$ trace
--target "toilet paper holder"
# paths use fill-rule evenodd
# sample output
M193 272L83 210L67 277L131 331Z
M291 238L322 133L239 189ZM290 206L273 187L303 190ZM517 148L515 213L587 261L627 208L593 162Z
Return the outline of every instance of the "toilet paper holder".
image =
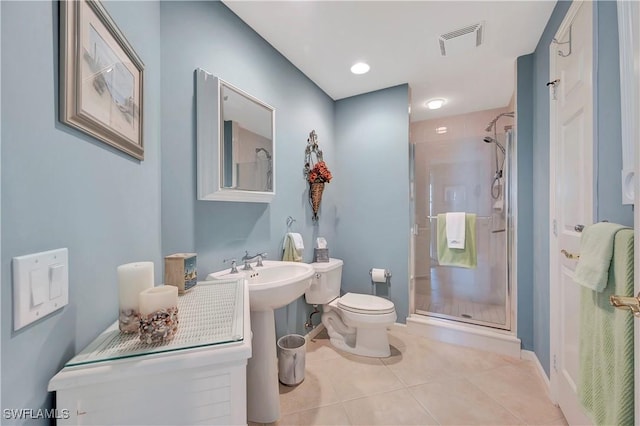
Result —
M387 269L384 269L385 284L390 285L390 279L392 275L391 273L392 272ZM373 268L369 270L369 273L371 278L371 282L372 286L378 282L379 281L374 281L373 276L373 272L374 268Z

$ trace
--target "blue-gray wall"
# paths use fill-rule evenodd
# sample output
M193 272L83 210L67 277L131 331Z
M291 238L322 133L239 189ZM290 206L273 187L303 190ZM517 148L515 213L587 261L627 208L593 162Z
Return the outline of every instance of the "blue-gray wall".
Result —
M145 259L155 262L156 283L162 282L162 256L179 251L197 251L200 277L224 267L222 258L242 256L244 250L269 252L271 258L280 258L287 215L297 218L292 230L303 233L306 247L304 261L311 261L313 242L318 235L328 238L331 255L346 260L345 290L369 292L369 267L387 267L394 272L390 294L398 309L399 321L404 321L408 312L408 87L404 85L336 103L219 2L103 2L145 64L145 160L141 162L58 122L58 5L54 2L1 2L2 107L1 150L2 206L2 408L51 408L53 395L46 391L48 381L74 355L117 318L116 265ZM277 195L271 204L196 201L194 70L201 67L276 107ZM61 247L70 248L70 303L66 308L16 333L12 328L11 257ZM306 141L310 130L316 130L326 160L335 177L325 190L319 223L312 223L307 186L302 174ZM301 332L310 309L302 299L276 312L277 333ZM340 122L340 138L333 127ZM373 233L369 229L385 229L385 233Z
M141 162L58 122L58 3L50 1L36 2L3 2L2 7L2 156L2 249L1 328L2 350L2 408L46 408L52 406L52 394L47 392L48 381L73 356L117 318L117 264L145 260L155 261L157 278L161 273L160 237L160 8L157 2L106 2L105 6L145 63L145 112L144 116L145 160ZM11 257L61 247L69 248L69 306L17 332L13 331Z
M533 74L534 56L531 54L517 58L517 118L516 128L517 172L516 182L517 202L517 256L518 260L517 271L517 334L521 341L523 350L534 350L533 335L533 261L533 203L533 99Z
M283 236L287 232L286 219L289 215L296 219L292 229L302 234L305 244L304 261L311 262L315 238L322 235L327 238L332 255L337 244L335 236L336 212L335 202L337 190L348 180L346 175L337 173L338 162L334 129L334 102L312 82L220 2L194 2L161 2L162 60L162 248L164 256L173 252L192 251L198 252L198 273L203 280L207 273L229 267L221 262L225 258L241 258L245 250L252 252L267 251L270 259L281 259ZM275 107L276 113L276 196L270 204L196 201L196 160L194 71L198 66ZM315 130L327 164L336 177L325 189L318 224L312 223L306 182L302 174L306 141L311 130ZM304 331L303 325L310 308L302 299L276 312L278 334Z
M546 83L551 79L549 75L549 45L570 6L569 1L559 1L556 6L533 55L533 158L533 335L533 349L548 375L550 365L549 280L549 95ZM602 1L596 3L594 13L597 44L596 100L595 109L598 130L596 140L596 184L597 198L596 202L597 220L607 220L629 225L633 224L632 207L621 205L621 192L620 173L622 166L620 139L620 101L616 3ZM519 257L521 263L527 260Z
M410 213L409 190L409 89L407 84L341 100L336 103L336 125L337 154L339 165L337 180L338 205L336 234L337 242L334 252L345 261L342 283L342 290L369 294L371 290L370 268L388 268L392 273L391 286L377 285L377 294L388 295L395 304L399 323L404 323L408 314L408 273Z

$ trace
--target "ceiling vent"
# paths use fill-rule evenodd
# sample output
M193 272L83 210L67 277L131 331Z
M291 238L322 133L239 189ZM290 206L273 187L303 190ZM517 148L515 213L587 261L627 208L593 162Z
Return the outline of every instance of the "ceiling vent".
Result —
M480 46L483 40L483 33L484 23L479 23L455 30L439 36L439 44L442 57L443 56L448 56L467 51Z

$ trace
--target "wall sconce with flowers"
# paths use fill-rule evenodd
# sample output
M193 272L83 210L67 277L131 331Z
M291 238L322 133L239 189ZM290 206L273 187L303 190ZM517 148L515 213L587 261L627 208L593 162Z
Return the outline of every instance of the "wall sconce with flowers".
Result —
M323 159L323 154L318 145L317 136L314 129L312 130L307 141L307 146L305 150L305 161L304 172L305 178L309 184L309 198L313 213L312 219L315 223L318 219L318 213L324 189L325 183L329 183L332 179L332 175Z

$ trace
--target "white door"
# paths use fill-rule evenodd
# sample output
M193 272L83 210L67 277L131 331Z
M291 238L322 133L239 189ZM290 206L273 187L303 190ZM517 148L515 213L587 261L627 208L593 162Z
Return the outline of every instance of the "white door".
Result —
M626 202L630 198L635 206L640 206L640 182L638 178L640 174L640 128L637 124L639 119L640 91L638 62L640 62L640 8L636 3L623 0L618 0L617 4L620 47L621 85L623 148L623 198ZM636 425L640 420L640 317L636 316L634 323L635 361L634 369L635 381L635 403ZM636 301L640 306L640 240L640 209L636 207L634 211L634 226L635 254L634 294L636 294ZM627 183L628 169L631 162L632 171L633 191L629 198ZM634 145L630 150L626 143Z
M553 395L569 423L582 425L591 423L583 411L578 399L576 390L579 368L579 315L580 287L573 279L579 248L581 226L593 223L593 137L594 131L593 108L593 3L574 0L550 47L550 80L554 81L551 86L550 117L551 142L550 157L550 216L551 222L550 245L550 306L551 356L551 384Z

